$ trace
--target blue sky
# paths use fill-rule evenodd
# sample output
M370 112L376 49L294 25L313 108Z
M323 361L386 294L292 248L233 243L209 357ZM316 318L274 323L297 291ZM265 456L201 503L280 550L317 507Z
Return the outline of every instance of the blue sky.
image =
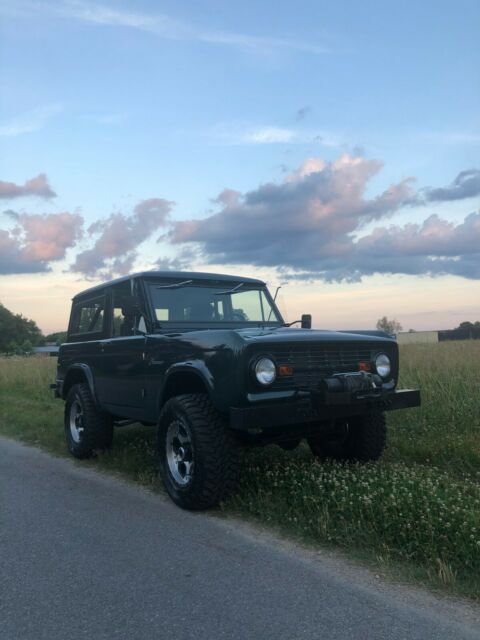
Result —
M290 269L307 273L310 280L295 278L292 293L300 308L314 287L321 294L351 295L359 273L364 290L382 290L384 300L406 291L411 296L427 288L437 291L466 289L464 304L454 298L442 307L432 293L429 321L410 313L405 319L421 327L456 324L455 309L475 314L475 295L480 313L480 290L474 265L479 255L470 247L457 249L467 268L439 270L434 279L422 260L411 274L404 263L367 265L359 258L345 264L357 277L345 279L322 252L307 265L288 260L282 265L275 246L266 246L266 261L253 254L249 242L232 251L228 233L238 233L233 219L249 221L248 192L262 200L262 212L274 226L278 209L259 192L260 185L274 184L276 201L292 194L282 187L310 158L322 159L328 166L316 165L313 177L303 171L302 181L341 171L335 163L343 156L360 159L352 170L357 178L374 159L379 164L361 183L362 197L369 201L411 176L410 196L403 194L392 208L372 217L359 212L359 223L344 231L358 238L395 223L397 236L387 239L395 248L409 223L422 225L432 214L453 225L465 225L454 232L434 221L421 237L448 233L450 248L477 233L477 220L466 216L479 211L478 174L469 175L471 189L434 200L427 194L450 187L462 172L480 169L480 50L478 46L479 2L164 2L29 2L5 0L1 12L0 79L2 90L0 109L0 180L20 186L42 173L56 197L28 193L2 200L3 209L15 213L0 217L0 229L9 233L8 248L29 256L29 263L0 277L0 298L10 307L35 317L32 291L79 290L84 273L71 271L77 254L92 248L100 235L114 237L110 222L89 233L89 225L119 212L135 237L134 207L147 199L174 202L168 213L174 230L162 230L163 217L146 238L140 232L137 244L126 249L134 268L152 266L158 258L174 259L194 247L194 266L249 273L258 268L274 283ZM66 213L82 219L57 251L43 247L30 261L38 220L27 216ZM228 187L240 193L238 204L211 202ZM364 325L371 325L380 306L366 300ZM102 279L120 254L112 253L111 261L86 276ZM458 255L444 243L432 253L440 260ZM215 225L221 225L226 237L214 236L226 251L220 255L212 239ZM51 329L59 320L42 314L39 323ZM349 318L333 314L328 321L349 325ZM343 174L331 183L344 187L351 178ZM411 242L397 251L412 256ZM189 221L188 234L174 224ZM345 198L342 205L358 206L356 199ZM295 221L297 201L292 200L291 217ZM208 221L192 230L192 220ZM316 203L324 197L317 183ZM384 309L401 316L401 307ZM294 230L301 245L303 237L297 225ZM280 229L288 236L290 221ZM309 211L313 202L301 200Z

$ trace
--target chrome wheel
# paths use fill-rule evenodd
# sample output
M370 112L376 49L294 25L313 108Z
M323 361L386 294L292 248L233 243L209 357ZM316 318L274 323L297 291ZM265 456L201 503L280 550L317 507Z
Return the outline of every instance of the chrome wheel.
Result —
M71 436L73 440L77 444L81 442L83 435L84 431L83 420L83 409L81 404L79 400L75 400L70 407L69 424Z
M166 458L169 470L176 483L182 486L187 486L192 479L194 466L194 460L192 439L190 431L186 424L177 419L172 421L169 425L166 436Z

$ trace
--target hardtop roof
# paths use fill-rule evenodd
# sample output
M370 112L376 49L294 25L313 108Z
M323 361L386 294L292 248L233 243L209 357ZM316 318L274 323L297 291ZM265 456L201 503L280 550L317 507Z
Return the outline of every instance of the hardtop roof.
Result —
M104 289L111 286L134 279L144 279L142 278L177 280L175 279L206 281L242 282L253 284L265 285L264 281L258 279L222 274L202 272L172 271L145 271L127 275L86 289L76 294L71 300L96 292L100 293Z

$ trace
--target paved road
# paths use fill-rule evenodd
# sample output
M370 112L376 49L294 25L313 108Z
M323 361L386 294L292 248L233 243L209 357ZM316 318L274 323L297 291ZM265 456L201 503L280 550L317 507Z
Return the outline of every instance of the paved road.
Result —
M24 446L0 438L0 636L1 640L138 639L208 640L325 638L329 640L428 639L480 638L480 623L474 610L419 594L405 598L401 589L377 586L340 560L334 561L285 544L240 525L199 514L184 513L161 497Z

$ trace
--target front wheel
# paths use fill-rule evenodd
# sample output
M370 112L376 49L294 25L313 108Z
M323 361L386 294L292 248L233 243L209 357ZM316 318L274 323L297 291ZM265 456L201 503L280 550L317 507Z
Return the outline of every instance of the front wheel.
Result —
M170 399L164 406L159 419L157 444L160 462L160 474L167 492L173 501L182 508L192 510L202 510L214 506L231 492L237 481L239 469L239 451L221 416L216 410L206 394L185 394Z
M308 438L308 443L314 456L321 458L331 458L336 460L365 462L379 460L386 446L386 424L384 412L373 412L365 415L350 417L336 422L333 429L327 434Z

